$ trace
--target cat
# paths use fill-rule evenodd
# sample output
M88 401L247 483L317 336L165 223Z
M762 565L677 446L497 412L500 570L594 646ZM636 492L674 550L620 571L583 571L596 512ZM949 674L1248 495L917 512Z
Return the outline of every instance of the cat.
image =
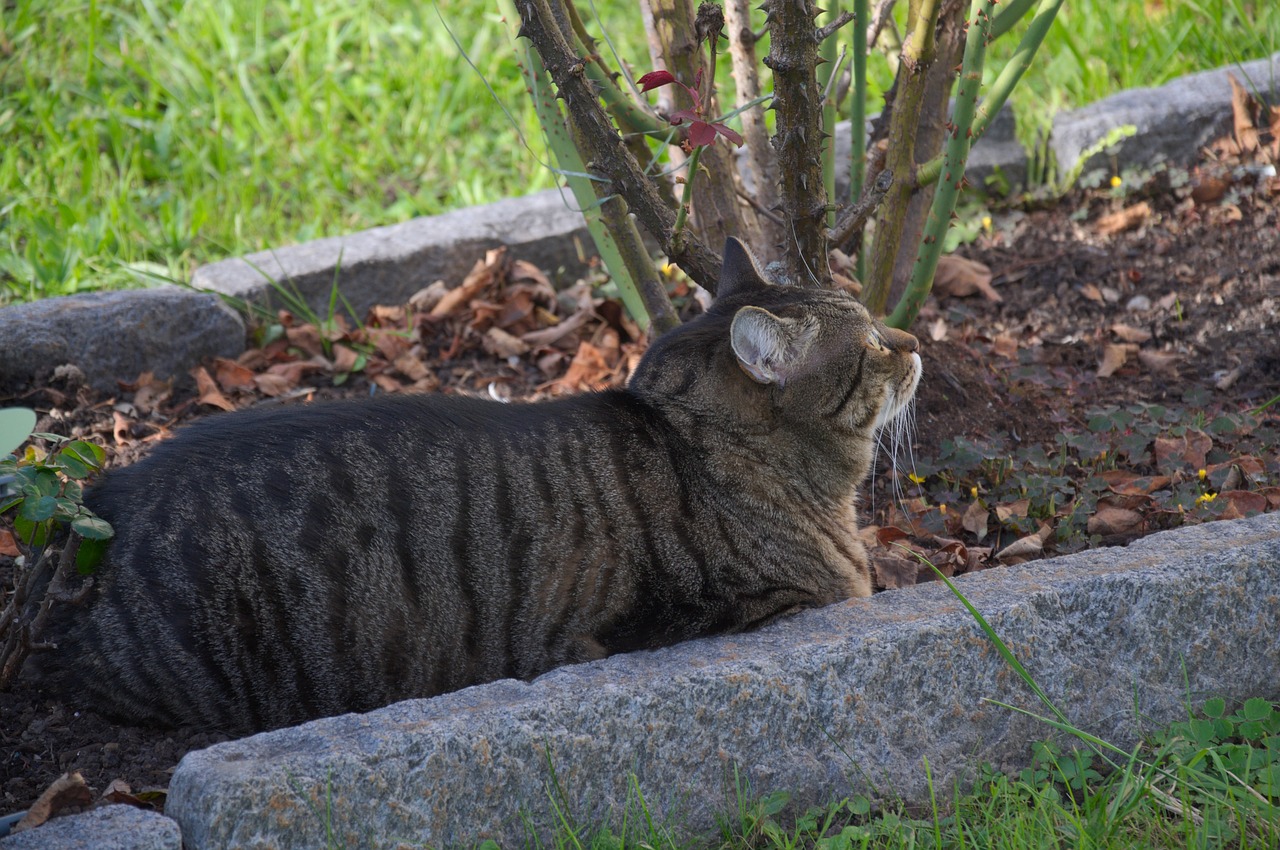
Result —
M87 505L116 529L87 609L72 611L50 659L39 662L60 693L130 723L254 732L508 677L530 679L555 667L709 635L747 630L789 613L871 593L867 556L856 535L855 491L868 475L877 433L907 407L922 372L915 337L875 322L857 300L843 292L769 284L745 246L732 238L726 245L718 297L705 314L654 340L626 387L552 401L510 404L458 397L402 395L264 408L218 415L183 429L134 466L111 472L87 494Z

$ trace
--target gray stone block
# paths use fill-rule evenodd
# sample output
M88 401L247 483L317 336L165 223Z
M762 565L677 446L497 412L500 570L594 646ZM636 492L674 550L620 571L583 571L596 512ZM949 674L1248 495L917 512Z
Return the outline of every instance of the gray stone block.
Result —
M988 699L1045 712L946 588L936 583L796 615L755 633L706 640L559 669L531 683L504 681L432 699L404 702L373 713L326 719L187 754L173 776L166 811L180 822L188 849L323 846L327 830L348 846L392 846L396 840L447 846L487 837L523 844L526 822L544 833L555 820L547 795L554 782L566 811L579 822L599 823L620 817L633 773L655 819L669 819L678 832L699 832L732 807L735 769L757 795L779 788L794 792L793 807L879 788L910 803L929 803L923 760L927 756L940 800L980 761L1011 770L1028 762L1028 743L1053 737L1051 729ZM1185 716L1185 703L1208 695L1280 697L1280 642L1275 627L1280 588L1280 513L1240 521L1212 523L1154 535L1133 544L972 575L957 582L1073 722L1121 746L1130 746L1145 728Z
M108 805L80 814L56 818L39 827L0 839L0 850L182 850L182 841L178 824L170 818L126 805Z
M568 191L549 190L532 195L464 209L222 261L197 269L191 281L196 288L212 290L265 305L284 306L271 281L296 289L319 316L327 315L334 278L360 320L373 305L404 303L412 294L441 278L452 285L460 281L487 249L505 245L517 256L552 272L563 266L575 275L585 267L583 259L596 255L582 215L570 208L574 199Z
M1185 76L1157 88L1139 88L1127 90L1073 111L1061 113L1054 117L1050 143L1061 174L1070 170L1087 148L1105 138L1111 130L1133 124L1138 133L1114 147L1113 155L1097 153L1084 169L1103 168L1151 167L1162 159L1181 166L1192 163L1201 147L1229 132L1232 125L1231 90L1227 77L1231 73L1250 91L1274 99L1280 92L1280 52L1272 57Z
M1016 137L1015 115L1007 102L997 115L982 138L972 147L966 167L966 177L970 186L980 189L986 189L988 178L998 173L1014 192L1025 183L1027 168L1027 153ZM847 163L851 142L851 122L844 121L837 124L835 136L836 162ZM848 194L849 180L847 167L838 167L836 173L836 192L839 199L846 199ZM876 116L868 117L868 131Z
M131 381L147 370L161 377L186 376L187 371L207 356L237 357L244 349L245 331L241 317L213 294L194 292L169 286L158 289L91 293L49 299L0 308L0 396L16 394L63 364L74 364L82 370L93 387L107 393L118 391L117 380Z

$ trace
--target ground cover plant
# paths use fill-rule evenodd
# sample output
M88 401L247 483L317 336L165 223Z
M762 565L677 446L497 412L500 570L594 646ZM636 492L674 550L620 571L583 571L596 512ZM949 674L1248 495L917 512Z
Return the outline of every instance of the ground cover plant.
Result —
M498 9L452 0L435 4L474 63L515 117L515 128L493 107L480 76L467 69L431 4L317 1L276 5L257 0L203 4L18 0L0 21L0 265L0 303L99 288L138 285L150 271L184 280L199 263L551 187L554 178L518 142L516 128L528 139L540 138ZM1243 0L1180 2L1075 0L1065 5L1013 99L1028 143L1056 109L1078 106L1133 85L1155 85L1189 72L1268 55L1280 48L1280 6ZM622 11L635 6L630 0L595 0L614 40L633 67L644 68L643 35ZM872 97L889 87L889 63L876 53L868 64ZM999 41L991 47L993 68L1009 57Z

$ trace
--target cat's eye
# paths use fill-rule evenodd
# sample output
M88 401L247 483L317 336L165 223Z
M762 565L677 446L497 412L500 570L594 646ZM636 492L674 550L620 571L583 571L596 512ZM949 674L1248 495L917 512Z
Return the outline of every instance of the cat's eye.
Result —
M886 351L887 348L883 339L879 333L874 329L869 332L865 343L870 347L880 351Z

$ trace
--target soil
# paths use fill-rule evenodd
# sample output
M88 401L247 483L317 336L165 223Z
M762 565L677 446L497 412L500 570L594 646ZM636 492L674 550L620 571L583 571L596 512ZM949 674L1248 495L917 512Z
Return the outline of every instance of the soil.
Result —
M1163 527L1280 509L1280 403L1280 348L1280 181L1208 166L1190 175L1163 171L1123 197L1104 188L1073 194L1048 206L994 209L990 225L958 254L985 265L998 302L980 295L931 297L915 327L925 367L908 452L883 453L863 513L881 587L896 587L930 578L892 550L896 541L929 555L953 573L1128 539ZM77 385L74 372L22 397L1 402L35 407L42 417L37 429L85 437L110 447L110 465L130 462L173 428L217 408L381 389L545 395L623 379L643 346L615 302L551 292L535 269L491 256L472 300L440 319L424 319L439 291L414 307L385 310L358 332L328 329L335 346L327 350L298 317L282 316L283 338L254 350L237 364L208 364L201 387L171 387L146 377L105 398ZM181 754L223 739L218 734L130 727L46 698L21 680L0 698L0 813L23 810L65 770L79 770L98 793L120 778L137 791L164 788ZM572 318L585 306L592 320L572 335L524 354L493 327L528 333L541 309ZM951 286L989 278L980 266L963 266ZM411 344L379 329L416 328L421 341ZM0 580L13 572L12 560L0 557Z

